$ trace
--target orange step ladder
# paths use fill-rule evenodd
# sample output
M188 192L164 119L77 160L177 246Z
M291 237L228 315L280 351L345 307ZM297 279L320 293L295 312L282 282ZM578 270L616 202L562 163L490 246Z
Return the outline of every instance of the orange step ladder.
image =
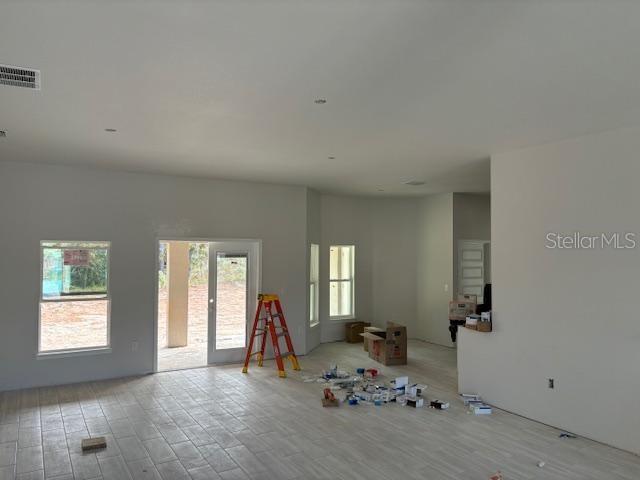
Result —
M297 357L295 353L280 301L278 295L272 294L259 294L257 307L251 335L242 372L247 374L250 360L253 355L257 356L258 366L262 368L267 338L270 334L279 377L286 377L283 360L285 357L290 359L294 370L300 370L300 368ZM279 341L279 337L284 337L286 343L287 351L282 354L280 350ZM261 345L259 351L253 352L254 340L261 335ZM276 319L280 321L276 324Z

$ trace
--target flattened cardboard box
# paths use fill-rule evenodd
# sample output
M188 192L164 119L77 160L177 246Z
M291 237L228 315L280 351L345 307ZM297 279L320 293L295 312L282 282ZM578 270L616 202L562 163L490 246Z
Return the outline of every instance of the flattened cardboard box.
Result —
M345 339L347 343L358 343L363 341L363 337L360 335L364 332L364 328L370 326L370 323L367 322L357 321L345 323Z
M368 344L368 349L369 357L376 361L385 365L405 365L407 362L407 334L405 326L395 324L389 321L387 329L379 332L366 332L363 335Z

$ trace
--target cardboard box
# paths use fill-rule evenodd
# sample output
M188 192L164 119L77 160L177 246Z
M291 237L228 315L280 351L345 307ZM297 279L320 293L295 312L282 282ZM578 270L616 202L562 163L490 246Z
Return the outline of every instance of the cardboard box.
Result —
M477 304L477 295L473 294L458 294L457 299L457 301L468 302L474 303Z
M395 324L389 321L386 330L378 332L366 332L362 334L368 344L368 349L369 357L376 361L385 365L405 365L407 362L407 334L405 326Z
M467 316L475 313L476 307L476 302L456 301L450 301L449 304L449 320L465 321Z
M362 336L364 340L364 351L368 353L368 342L364 334L368 333L385 332L385 329L383 329L373 326L365 326L364 328L364 332L359 335Z
M477 326L477 330L483 332L491 332L492 330L492 324L489 320L489 322L478 322Z
M465 324L466 328L482 332L492 332L492 325L491 321L479 321L476 319L469 320L473 317L467 317L467 320Z
M364 327L370 326L370 323L366 322L358 321L354 321L345 323L345 339L347 343L358 343L363 341L363 337L361 335L364 331Z

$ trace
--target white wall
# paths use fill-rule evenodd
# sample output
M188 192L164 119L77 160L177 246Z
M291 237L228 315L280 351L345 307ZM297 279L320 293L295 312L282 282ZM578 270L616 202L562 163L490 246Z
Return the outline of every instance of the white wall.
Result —
M313 244L321 245L321 240L320 194L316 191L308 188L307 195L307 279L310 278L309 272L310 266L310 245ZM321 324L318 323L312 327L308 321L307 323L306 346L306 352L308 353L319 345L321 341ZM307 293L307 312L310 312L309 296ZM320 291L324 290L328 286L320 284L319 287ZM307 287L307 292L310 290Z
M453 193L453 199L454 221L454 234L456 239L483 240L490 240L491 236L491 198L489 194Z
M430 342L447 346L453 346L449 335L448 305L453 293L453 194L440 194L426 196L420 200L418 219L418 251L417 258L418 264L416 289L417 293L417 337ZM448 290L444 289L448 284Z
M320 255L321 301L322 342L342 340L344 336L344 321L333 321L329 319L329 299L328 282L329 246L336 244L354 244L356 248L355 258L356 276L355 283L356 319L369 322L375 325L384 326L388 320L407 325L409 337L415 337L416 303L415 279L417 274L416 254L417 250L417 223L418 199L377 199L360 197L321 195L321 219L322 239Z
M281 294L297 353L305 353L304 337L307 324L307 193L305 188L126 173L34 164L0 163L0 298L0 390L37 385L55 384L151 372L153 362L154 284L156 277L156 238L161 237L246 238L262 238L262 289ZM92 356L36 360L39 284L39 242L44 239L51 240L111 240L112 353ZM140 342L138 352L130 351L133 340Z
M462 331L458 348L459 389L477 392L495 406L640 454L640 417L637 413L640 394L640 325L637 302L640 273L640 254L638 250L554 250L545 248L545 236L549 232L596 234L603 232L639 232L640 178L640 129L635 128L589 136L494 156L491 165L492 187L492 240L494 332L489 334ZM547 389L547 378L555 378L556 389Z

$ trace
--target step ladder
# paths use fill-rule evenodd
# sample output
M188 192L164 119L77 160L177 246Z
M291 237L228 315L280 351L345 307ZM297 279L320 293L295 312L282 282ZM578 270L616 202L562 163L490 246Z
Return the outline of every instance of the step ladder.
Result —
M247 374L249 364L251 357L255 355L257 359L258 366L262 368L267 338L268 334L271 338L279 377L286 377L283 360L285 358L289 358L292 364L293 370L300 370L300 368L293 346L280 301L278 295L272 294L259 294L257 308L249 344L242 372ZM284 337L286 344L287 352L281 353L279 342L279 337ZM253 352L254 341L257 337L261 337L260 341L261 343L260 350ZM279 319L279 324L275 322Z

